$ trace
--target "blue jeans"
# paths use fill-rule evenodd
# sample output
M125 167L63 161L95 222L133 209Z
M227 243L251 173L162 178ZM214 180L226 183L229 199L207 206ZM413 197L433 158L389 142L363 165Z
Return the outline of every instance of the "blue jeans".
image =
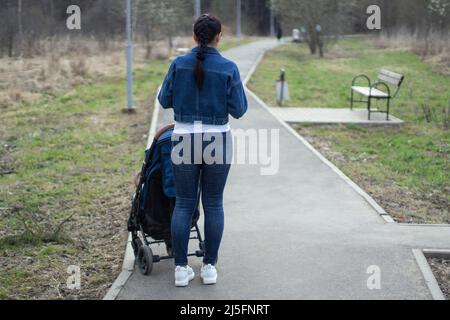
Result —
M223 194L231 164L232 142L231 133L221 133L224 141L213 154L218 154L221 160L212 163L204 157L205 148L212 142L203 140L204 134L196 134L197 138L202 139L201 146L195 150L194 145L194 134L189 135L174 135L175 139L190 137L191 160L176 164L172 162L173 174L176 192L176 201L171 224L172 242L176 266L186 266L188 262L187 255L193 214L198 204L198 193L201 189L201 197L205 218L204 235L205 247L204 264L216 264L224 227ZM173 141L174 150L181 141ZM184 155L185 149L179 154Z

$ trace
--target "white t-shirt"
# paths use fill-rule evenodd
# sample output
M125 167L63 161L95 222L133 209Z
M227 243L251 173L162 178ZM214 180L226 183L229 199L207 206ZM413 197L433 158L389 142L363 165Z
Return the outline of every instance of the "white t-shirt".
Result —
M208 132L212 133L217 132L227 132L231 130L229 123L228 123L224 125L211 125L203 124L199 122L193 123L195 124L189 123L187 123L175 122L175 126L174 131L175 134L182 134L203 133Z

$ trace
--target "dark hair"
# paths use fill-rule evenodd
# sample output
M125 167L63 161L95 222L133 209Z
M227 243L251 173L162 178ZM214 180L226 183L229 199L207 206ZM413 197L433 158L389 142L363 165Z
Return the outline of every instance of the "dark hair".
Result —
M222 26L221 22L217 17L207 14L202 14L196 21L194 25L194 33L197 39L198 43L197 63L195 68L194 75L198 88L202 90L204 79L203 61L205 60L205 52L204 52L206 48L222 30Z

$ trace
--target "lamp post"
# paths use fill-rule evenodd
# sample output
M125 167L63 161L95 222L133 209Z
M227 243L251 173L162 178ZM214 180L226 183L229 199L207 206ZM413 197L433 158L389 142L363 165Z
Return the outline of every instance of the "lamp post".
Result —
M201 14L201 0L195 0L194 5L195 19L199 17Z
M237 18L237 35L238 43L242 42L241 41L242 31L242 23L241 12L242 14L241 0L236 0Z
M127 44L126 48L127 70L127 106L126 111L130 112L134 112L135 108L133 104L133 88L132 65L133 50L132 43L132 19L131 10L132 12L131 4L131 0L126 0L126 24Z
M272 7L270 9L270 35L271 37L275 37L275 23L274 19L275 19L274 15L274 11Z

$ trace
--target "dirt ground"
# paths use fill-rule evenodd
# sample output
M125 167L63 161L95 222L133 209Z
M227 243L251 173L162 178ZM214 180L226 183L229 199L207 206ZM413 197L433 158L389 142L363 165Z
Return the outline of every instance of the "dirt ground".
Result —
M443 293L447 300L450 300L450 259L434 258L429 258L428 261L435 276Z
M17 234L22 228L13 224L5 225L0 234L1 241L0 252L0 299L102 299L117 276L120 272L127 238L126 224L131 204L131 196L134 190L132 179L135 172L139 169L146 140L151 109L149 108L134 115L125 116L115 113L107 118L119 130L127 130L130 137L114 146L113 154L119 152L116 157L121 161L127 161L125 167L119 171L108 168L108 163L113 160L105 156L106 165L102 168L93 166L89 167L76 166L65 172L66 176L83 176L86 182L72 184L73 191L55 203L48 203L48 208L39 208L49 214L55 215L62 211L67 211L69 216L62 229L67 237L62 239L40 240L34 245L23 237L15 238L9 234ZM26 215L29 210L20 203L0 211L0 220L21 215L31 219L26 222L45 225L36 211L31 218ZM67 288L68 268L71 264L80 267L81 289L71 290ZM76 193L97 192L98 188L103 188L102 196L89 200L88 208L82 203L82 199L77 199ZM17 184L23 184L28 190L29 186L18 178ZM129 153L137 156L130 160L125 157ZM0 194L7 200L9 194ZM16 166L19 173L24 169ZM12 193L21 192L10 188ZM84 118L78 114L77 119Z

